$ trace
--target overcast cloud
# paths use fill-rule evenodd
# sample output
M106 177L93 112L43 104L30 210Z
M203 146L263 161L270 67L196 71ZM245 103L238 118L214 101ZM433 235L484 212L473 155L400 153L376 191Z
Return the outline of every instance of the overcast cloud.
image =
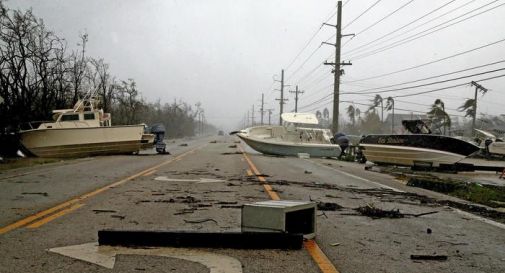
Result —
M227 129L237 126L254 103L259 109L261 93L265 93L267 108L279 109L275 99L280 94L273 88L280 88L278 83L272 84L272 75L277 74L280 79L280 70L286 67L286 84L299 85L305 92L299 100L302 107L331 93L332 75L328 66L318 66L335 51L333 47L319 44L333 35L335 28L323 27L308 46L291 66L287 67L325 20L333 14L336 8L336 1L322 0L252 0L248 1L230 0L186 0L182 1L94 0L81 1L75 0L9 0L6 5L11 8L29 8L60 36L66 38L70 46L75 46L80 33L87 32L89 36L88 55L103 58L109 63L113 74L122 79L135 78L144 97L151 101L161 98L165 102L181 99L192 104L200 101L205 109L208 121ZM409 81L498 61L505 59L505 41L470 53L416 69L366 81L349 82L414 66L505 39L505 10L504 1L462 0L447 1L431 0L382 0L352 24L348 24L377 0L350 0L343 8L343 34L354 33L358 35L349 42L349 37L343 38L342 60L352 61L353 66L346 66L341 88L343 93ZM464 16L450 22L456 24L413 41L360 59L357 51L350 51L430 12L445 3L449 3L446 7L390 36L387 40L418 25L423 26L389 42L385 42L382 46L435 26L489 3L466 17L490 9L490 11L458 23ZM396 108L425 112L437 97L443 99L450 114L463 115L455 110L466 98L473 97L474 88L469 85L443 91L397 99ZM505 77L480 83L491 90L479 100L479 113L504 114ZM383 97L418 92L504 74L500 71L472 78L431 86L421 89L405 90L382 94ZM342 100L355 102L357 107L367 110L358 103L367 103L375 94L363 95L342 95ZM505 67L505 63L448 76L444 79ZM329 99L301 110L331 109ZM290 93L286 111L293 110L294 100ZM403 5L407 5L383 21L375 23ZM333 16L329 22L334 24L337 19ZM349 104L343 103L341 110Z

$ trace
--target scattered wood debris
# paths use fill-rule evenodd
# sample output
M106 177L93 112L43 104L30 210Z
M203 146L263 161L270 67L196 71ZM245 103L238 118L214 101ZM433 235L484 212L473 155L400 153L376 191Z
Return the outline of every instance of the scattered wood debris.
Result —
M312 171L305 170L304 173L307 174L312 174Z
M365 206L359 207L355 210L359 212L361 214L375 219L382 218L402 218L405 216L401 213L400 213L399 209L385 210L378 208L377 208L372 204L366 204Z
M220 154L223 155L230 155L239 154L243 154L241 152L237 151L235 152L225 152Z
M410 258L413 260L431 260L444 261L448 259L448 256L446 255L410 255Z
M193 220L184 220L185 223L191 223L193 224L198 223L202 223L211 221L215 223L216 224L217 224L219 223L215 220L211 218L205 218L207 219Z
M115 210L99 209L96 209L92 210L95 214L102 213L117 213L117 211Z
M211 140L213 141L209 141L209 143L217 143L217 140Z
M237 148L237 145L235 144L233 145L229 145L228 148Z
M24 192L21 194L26 195L39 195L48 196L48 193L46 192Z
M188 146L188 144L187 143L183 143L178 146Z
M317 209L323 211L334 211L344 208L340 205L335 203L329 202L318 202L317 205Z

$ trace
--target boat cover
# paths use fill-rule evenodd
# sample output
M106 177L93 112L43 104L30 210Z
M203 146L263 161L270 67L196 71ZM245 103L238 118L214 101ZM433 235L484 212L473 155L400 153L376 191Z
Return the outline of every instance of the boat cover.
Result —
M319 124L319 122L315 114L309 113L283 113L281 116L284 121L292 123L313 124Z

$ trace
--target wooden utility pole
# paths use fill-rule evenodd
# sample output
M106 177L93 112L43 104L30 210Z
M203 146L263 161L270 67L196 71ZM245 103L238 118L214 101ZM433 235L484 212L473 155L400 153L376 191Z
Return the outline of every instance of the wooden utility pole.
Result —
M475 91L473 108L474 116L473 114L472 125L472 134L476 133L475 132L475 128L477 112L477 99L478 91L480 90L484 93L485 93L489 90L486 88L474 81L472 81L470 85L475 86Z
M283 111L283 106L287 100L288 99L284 99L284 69L282 69L281 72L281 79L280 84L281 82L281 87L279 91L281 92L280 98L276 99L277 100L279 101L280 105L279 123L279 125L282 125L282 116L281 118Z
M263 125L264 109L264 93L262 93L261 106L260 110L261 116L261 125Z
M254 104L252 105L251 120L251 126L254 126L255 122L254 111L255 113L254 108Z
M343 65L352 65L350 62L346 63L341 63L341 38L345 36L351 36L355 34L342 35L341 32L342 6L342 2L338 0L337 11L337 23L335 26L330 24L324 23L324 25L332 26L336 28L336 40L335 44L323 42L323 44L327 44L335 46L335 58L334 63L325 62L324 65L333 65L334 67L333 74L334 72L334 87L333 106L332 125L332 129L334 133L338 132L339 126L339 107L340 99L339 101L340 87L340 77L343 73L343 69L339 68Z
M268 116L268 124L271 125L271 118L272 110L274 109L267 109L269 115Z
M295 91L288 91L291 93L295 93L295 113L297 113L298 97L299 94L303 94L305 92L303 91L298 90L298 85L296 85Z

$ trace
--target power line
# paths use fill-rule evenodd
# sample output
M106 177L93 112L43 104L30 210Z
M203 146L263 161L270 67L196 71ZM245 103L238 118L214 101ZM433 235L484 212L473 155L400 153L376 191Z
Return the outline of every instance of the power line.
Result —
M375 26L381 22L388 18L400 10L412 3L415 0L410 0L410 1L401 6L392 12L388 14L382 18L370 25L364 29L356 33L355 36L356 36L366 31Z
M461 17L486 6L490 4L487 4L464 14L455 18L449 20L434 27L425 30L415 34L403 39L390 44L381 48L371 51L363 53L352 58L355 60L360 59L374 55L399 46L421 38L434 33L452 26L465 21L482 14L495 9L501 6L505 5L504 3L468 17L438 29L435 29L436 28L451 21ZM421 33L434 29L433 31L420 35ZM491 3L497 2L496 0Z
M393 96L393 98L404 97L414 96L422 94L431 93L444 90L468 85L468 83L463 83L465 84L460 84L436 89L409 94ZM473 81L475 82L479 82L486 81L498 78L505 77L505 74L504 74L496 76Z
M381 2L381 0L377 0L376 2L369 7L363 12L355 18L350 22L346 24L346 25L342 27L342 31L343 30L347 27L353 23L366 13L376 5L380 2Z
M357 92L362 92L376 90L393 87L423 81L431 79L436 78L442 77L455 74L472 70L488 66L490 66L505 62L505 60L501 60L499 61L490 63L482 65L472 67L452 72L428 77L416 80L399 83L385 86L370 88L362 90L354 91ZM344 85L347 82L343 82Z
M456 57L469 53L488 47L505 41L505 38L500 40L483 45L475 48L457 53L449 56L425 63L418 65L395 71L378 75L366 78L350 81L347 82L349 83L363 81L379 78L411 70L432 64L439 62Z
M320 31L322 28L323 24L321 24L321 26L316 30L308 41L295 57L293 59L285 69L288 70L298 58L308 47ZM324 22L326 23L330 20L336 15L337 11L335 9Z
M435 9L408 23L390 32L385 34L382 36L371 41L367 43L352 49L343 53L346 54L352 52L364 47L382 39L407 27L424 18L432 14L457 0L452 0ZM438 18L439 17L437 17L419 26L417 27L419 27ZM466 5L476 0L471 0L471 1L465 4ZM412 29L408 31L409 32L413 30L414 29ZM465 5L458 7L459 8L464 6ZM402 35L407 32L401 34ZM394 36L397 37L399 36Z
M384 90L376 91L359 92L359 91L343 93L341 94L375 94L406 90L416 88L428 86L453 81L459 80L476 76L478 76L505 70L505 68L498 68L500 69L491 70L487 71L459 77L433 82L417 85L400 88Z

